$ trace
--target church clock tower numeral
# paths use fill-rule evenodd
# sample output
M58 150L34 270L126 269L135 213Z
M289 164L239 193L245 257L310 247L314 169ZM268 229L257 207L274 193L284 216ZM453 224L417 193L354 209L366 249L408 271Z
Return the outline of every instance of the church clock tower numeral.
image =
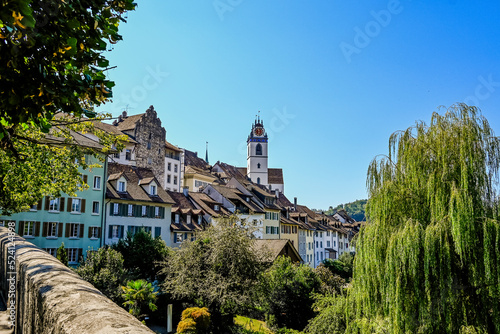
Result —
M266 186L268 186L268 137L264 127L263 121L260 119L260 115L257 115L255 121L252 125L252 128L247 140L247 176L252 182Z

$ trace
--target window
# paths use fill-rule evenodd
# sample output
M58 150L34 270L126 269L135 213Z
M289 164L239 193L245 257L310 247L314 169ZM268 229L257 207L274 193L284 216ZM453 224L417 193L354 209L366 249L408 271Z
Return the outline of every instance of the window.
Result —
M100 202L98 201L93 201L92 206L92 214L99 214L100 210Z
M262 155L262 146L260 143L256 145L256 155Z
M26 221L25 223L24 221L24 227L23 236L26 237L34 237L35 229L35 222Z
M198 215L198 224L201 224L202 222L202 216L200 215Z
M59 198L54 198L56 199L50 199L49 206L49 211L59 211Z
M219 211L219 205L214 205L214 211Z
M258 177L257 180L257 184L260 184L260 177Z
M327 248L330 248L330 241L327 241Z
M118 215L119 213L119 204L117 203L113 203L113 213L114 215Z
M128 207L127 214L129 217L133 215L133 206L132 204L128 204Z
M78 263L79 253L80 253L78 248L69 248L67 249L68 257L68 263L70 263L74 264Z
M130 149L126 149L125 158L125 159L130 161L131 159L131 151Z
M173 184L176 185L177 185L177 176L174 176L174 180Z
M160 217L160 209L159 207L155 207L155 217L158 218Z
M109 238L121 238L123 237L123 233L124 227L121 225L110 225L109 228Z
M150 195L153 196L157 195L156 185L150 185Z
M320 248L323 248L323 245L321 240L320 243Z
M191 224L191 216L189 213L186 218L186 220L187 224Z
M174 242L177 243L182 243L183 239L183 233L174 233Z
M161 227L155 227L154 230L155 235L154 236L155 238L161 236Z
M58 225L60 225L56 222L51 222L47 223L43 223L46 224L46 227L43 227L47 229L46 232L46 236L49 238L57 238L58 236ZM61 227L62 229L62 226Z
M328 238L330 236L330 232L328 230L326 234L327 236Z
M259 169L261 168L261 164L259 162L257 165L258 170Z
M101 189L101 177L99 176L94 176L93 189L94 189L98 190Z
M141 209L141 216L144 217L147 215L146 209L148 208L146 206L142 206Z
M171 183L171 176L169 173L167 176L167 183Z
M45 249L48 254L53 256L56 257L57 255L57 249L55 248L47 248Z
M69 238L79 238L80 236L80 224L74 223L69 223Z
M81 199L76 198L72 198L71 211L73 213L80 213L81 211L81 206L82 202Z
M171 171L171 165L170 161L167 165L167 170L170 171Z
M115 152L117 153L114 153L113 157L114 155L114 158L119 159L120 157L120 152Z
M89 238L94 239L96 239L100 237L99 232L99 227L92 226L94 227L89 227Z
M334 239L333 243L333 247L336 247L336 241Z
M176 164L174 164L174 172L177 173L178 171L178 165Z
M179 224L179 214L175 214L175 223L178 224Z
M123 181L119 181L118 184L118 191L121 192L125 192L125 182Z

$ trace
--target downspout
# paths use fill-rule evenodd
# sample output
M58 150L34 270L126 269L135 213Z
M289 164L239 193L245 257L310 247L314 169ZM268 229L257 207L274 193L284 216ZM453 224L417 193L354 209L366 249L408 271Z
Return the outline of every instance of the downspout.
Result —
M105 244L104 240L106 235L105 226L106 208L107 206L105 202L105 198L107 186L107 174L108 160L108 156L106 155L104 166L104 175L102 184L103 186L102 202L101 213L102 213L101 218L101 243L100 247L103 247Z

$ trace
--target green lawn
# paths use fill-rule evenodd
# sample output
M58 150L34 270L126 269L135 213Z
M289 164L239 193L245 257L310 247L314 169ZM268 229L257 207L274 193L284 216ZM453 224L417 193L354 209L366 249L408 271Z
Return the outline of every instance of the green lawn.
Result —
M234 320L235 324L242 325L245 329L249 329L258 333L271 334L273 334L273 332L267 328L265 322L241 316L237 316Z

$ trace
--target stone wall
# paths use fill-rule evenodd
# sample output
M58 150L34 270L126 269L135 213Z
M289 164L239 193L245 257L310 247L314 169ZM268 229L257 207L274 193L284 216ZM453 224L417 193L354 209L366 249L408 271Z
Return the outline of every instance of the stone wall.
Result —
M13 242L9 238L8 228L0 227L0 288L6 299L9 293L15 292L15 333L43 334L47 333L68 334L111 334L116 333L143 334L154 333L141 323L134 317L106 297L89 283L85 281L55 258L16 234L13 238L16 247L10 248ZM8 265L15 253L15 270ZM6 300L7 307L11 307L11 300ZM12 276L14 280L8 280Z
M151 169L160 183L159 186L164 187L165 163L165 150L166 130L161 126L161 121L158 117L152 105L146 112L146 113L136 125L134 133L135 139L139 144L136 147L136 164L137 166Z

